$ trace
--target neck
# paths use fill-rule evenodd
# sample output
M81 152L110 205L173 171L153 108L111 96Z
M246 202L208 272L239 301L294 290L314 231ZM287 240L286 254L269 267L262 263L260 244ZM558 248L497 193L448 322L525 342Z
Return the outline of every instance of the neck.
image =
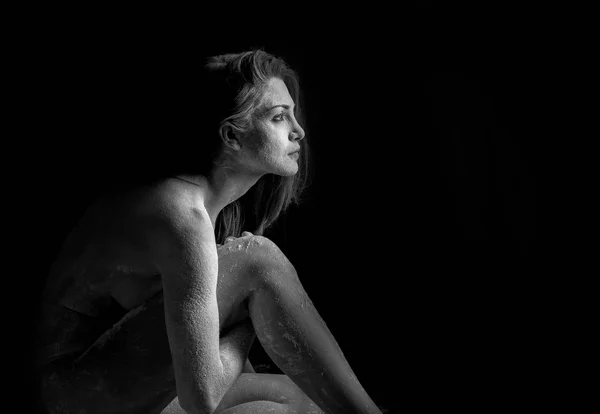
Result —
M240 198L255 184L262 175L254 175L242 174L228 167L215 167L208 176L179 175L178 178L196 185L203 189L203 198L204 206L209 215L211 222L214 228L218 215L224 207Z

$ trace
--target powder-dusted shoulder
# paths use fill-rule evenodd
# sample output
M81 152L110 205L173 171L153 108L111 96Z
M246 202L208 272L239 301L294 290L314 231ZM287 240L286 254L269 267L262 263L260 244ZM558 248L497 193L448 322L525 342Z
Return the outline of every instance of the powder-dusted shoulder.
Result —
M208 214L203 204L201 190L188 183L175 179L167 179L155 185L135 190L119 201L120 205L117 209L122 211L123 217L128 217L127 226L132 235L147 243L146 250L152 253L153 259L166 253L163 249L170 249L192 241L204 241L215 244L214 231Z
M166 215L190 213L194 212L198 213L204 209L202 199L202 193L198 188L180 180L169 178L152 185L136 188L118 200L119 208L123 208L131 214L143 216L164 216Z

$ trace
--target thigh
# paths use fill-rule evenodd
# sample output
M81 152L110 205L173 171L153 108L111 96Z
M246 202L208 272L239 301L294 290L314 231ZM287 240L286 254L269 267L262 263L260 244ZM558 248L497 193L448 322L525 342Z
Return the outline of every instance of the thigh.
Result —
M219 272L217 284L217 299L221 332L225 331L232 325L241 319L248 317L247 299L256 288L257 283L253 269L258 259L262 254L261 250L263 247L256 241L259 237L248 237L234 240L219 248L218 253L219 260L218 264Z
M246 236L234 240L218 248L219 265L219 274L217 288L217 296L221 325L222 330L242 318L248 317L248 302L251 295L271 285L284 286L289 286L289 282L294 280L295 270L289 261L277 246L267 238L260 236Z
M261 412L258 406L266 404L282 413L306 413L323 414L322 410L307 397L304 393L288 376L279 374L257 374L243 373L236 381L224 396L214 414L244 413Z

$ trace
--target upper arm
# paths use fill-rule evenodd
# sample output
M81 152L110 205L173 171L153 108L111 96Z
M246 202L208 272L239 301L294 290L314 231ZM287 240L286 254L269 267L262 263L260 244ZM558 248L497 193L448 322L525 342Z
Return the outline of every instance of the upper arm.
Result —
M185 199L179 199L171 194L159 194L154 201L153 225L149 226L148 242L149 254L162 276L166 327L173 360L173 366L180 403L191 408L212 406L219 393L219 386L222 376L222 366L219 354L219 319L216 292L218 269L218 258L213 229L207 213Z

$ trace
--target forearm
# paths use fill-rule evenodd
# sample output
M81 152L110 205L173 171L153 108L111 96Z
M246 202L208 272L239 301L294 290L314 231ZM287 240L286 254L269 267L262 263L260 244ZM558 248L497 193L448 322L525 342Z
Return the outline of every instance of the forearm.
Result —
M192 321L197 313L208 316L203 320L204 343L198 343L196 333L198 329L191 329L185 324L169 323L173 318L169 312L172 308L167 305L173 302L165 300L167 330L172 357L178 397L180 405L189 413L210 412L215 407L221 397L222 384L224 380L224 368L220 356L218 329L218 307L215 299L214 304L206 304L197 312L184 310L177 320Z
M248 318L244 320L236 323L218 339L218 359L220 367L217 374L212 376L212 379L206 387L211 396L210 401L210 408L214 409L219 403L225 394L239 377L241 373L245 371L249 352L256 335L251 320ZM201 412L205 412L207 408L199 408L200 400L194 397L193 389L197 389L200 384L194 383L185 383L181 382L181 387L178 383L178 392L183 391L187 391L187 398L180 396L179 401L181 405L191 413Z

